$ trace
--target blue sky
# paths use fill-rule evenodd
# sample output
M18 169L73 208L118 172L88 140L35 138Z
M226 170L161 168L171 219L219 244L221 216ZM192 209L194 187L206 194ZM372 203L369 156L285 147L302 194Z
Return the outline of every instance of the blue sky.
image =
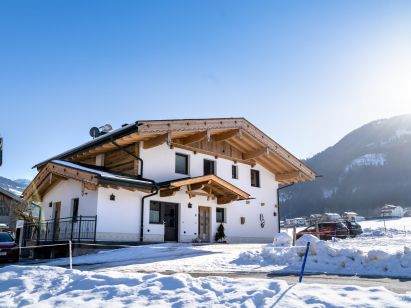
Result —
M0 175L11 178L32 177L36 172L30 168L36 163L88 140L89 127L110 123L115 127L141 119L244 116L300 158L306 158L335 143L348 132L372 120L411 112L411 1L127 1L100 1L1 1L0 6L0 133L4 138L4 164L0 169Z

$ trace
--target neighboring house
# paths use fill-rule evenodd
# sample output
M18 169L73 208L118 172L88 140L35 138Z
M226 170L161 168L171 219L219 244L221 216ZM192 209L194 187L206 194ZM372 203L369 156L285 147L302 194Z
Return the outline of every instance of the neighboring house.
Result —
M0 187L0 224L3 225L4 230L6 225L9 230L14 231L16 227L16 222L19 217L18 210L24 202L24 200L18 196Z
M356 217L360 216L355 212L344 212L342 216L343 219L350 221L356 221Z
M384 217L403 217L404 215L404 211L402 207L400 206L390 205L386 205L381 208L381 216Z
M337 221L341 219L341 216L337 213L323 213L319 221L324 222L328 222Z
M296 218L286 219L285 224L286 226L290 227L297 226L305 226L307 223L307 219L302 217L298 217Z
M313 225L320 221L320 220L322 216L322 214L311 214L307 220L308 225Z
M212 242L219 225L223 223L228 242L271 242L279 229L279 215L277 189L280 185L315 179L315 173L260 130L243 118L222 119L140 121L107 133L73 149L67 151L37 165L38 174L24 192L24 197L29 201L41 202L42 221L40 225L40 241L87 240L125 242L160 242L167 241L190 242L197 240Z

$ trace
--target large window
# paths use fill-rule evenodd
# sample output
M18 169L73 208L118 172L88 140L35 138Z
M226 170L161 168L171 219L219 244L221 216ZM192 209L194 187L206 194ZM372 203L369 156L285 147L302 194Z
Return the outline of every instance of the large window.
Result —
M175 171L176 173L188 175L189 174L189 170L188 155L183 154L179 153L176 153L175 164Z
M215 174L215 161L204 159L204 175L208 175Z
M251 169L251 186L256 187L260 187L260 174L258 170Z
M238 179L238 166L236 165L232 165L232 178L234 179Z
M149 219L149 223L156 224L161 224L161 203L156 201L150 201L150 208Z
M77 221L79 208L79 198L76 198L72 200L72 217L73 221Z
M219 223L223 223L227 222L225 220L226 217L225 216L225 208L216 208L216 222Z

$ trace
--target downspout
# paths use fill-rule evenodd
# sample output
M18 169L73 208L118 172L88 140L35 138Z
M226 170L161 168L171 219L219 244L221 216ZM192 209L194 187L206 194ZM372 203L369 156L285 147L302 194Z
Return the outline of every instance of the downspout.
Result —
M140 242L143 242L144 222L144 211L145 199L151 197L155 195L159 192L159 188L157 184L154 180L150 179L147 179L143 177L143 170L144 163L143 159L118 144L112 139L111 142L114 145L119 149L131 156L140 162L140 171L138 175L137 176L138 179L144 180L150 182L154 188L154 193L153 191L149 194L142 197L141 202L141 210L140 229Z
M159 190L158 186L157 186L156 182L153 181L154 189L155 191L149 194L142 197L141 204L141 212L140 231L140 242L143 242L144 222L144 211L145 199L153 196L157 194Z
M113 140L113 138L112 137L111 143L117 147L117 148L131 156L135 159L139 161L140 163L140 169L137 175L138 178L143 179L143 174L144 168L143 170L144 165L144 161L138 156L131 152L125 148L121 146Z

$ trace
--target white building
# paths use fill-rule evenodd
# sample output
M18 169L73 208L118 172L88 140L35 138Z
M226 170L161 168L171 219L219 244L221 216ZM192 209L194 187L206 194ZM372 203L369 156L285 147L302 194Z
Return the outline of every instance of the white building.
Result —
M158 242L169 241L190 242L197 239L208 242L213 241L219 224L224 224L227 242L271 242L279 227L277 187L282 184L315 179L315 173L269 137L243 118L225 119L140 121L102 135L80 146L65 152L37 165L39 173L24 192L25 199L40 201L42 206L41 241L86 240L128 242Z
M341 215L340 215L337 213L323 213L320 219L321 222L328 222L337 221L341 219Z
M344 212L342 216L345 219L349 221L356 221L356 217L359 215L355 212Z
M404 215L404 211L402 207L400 206L390 205L386 204L388 205L383 206L381 210L381 216L384 217L403 217Z

